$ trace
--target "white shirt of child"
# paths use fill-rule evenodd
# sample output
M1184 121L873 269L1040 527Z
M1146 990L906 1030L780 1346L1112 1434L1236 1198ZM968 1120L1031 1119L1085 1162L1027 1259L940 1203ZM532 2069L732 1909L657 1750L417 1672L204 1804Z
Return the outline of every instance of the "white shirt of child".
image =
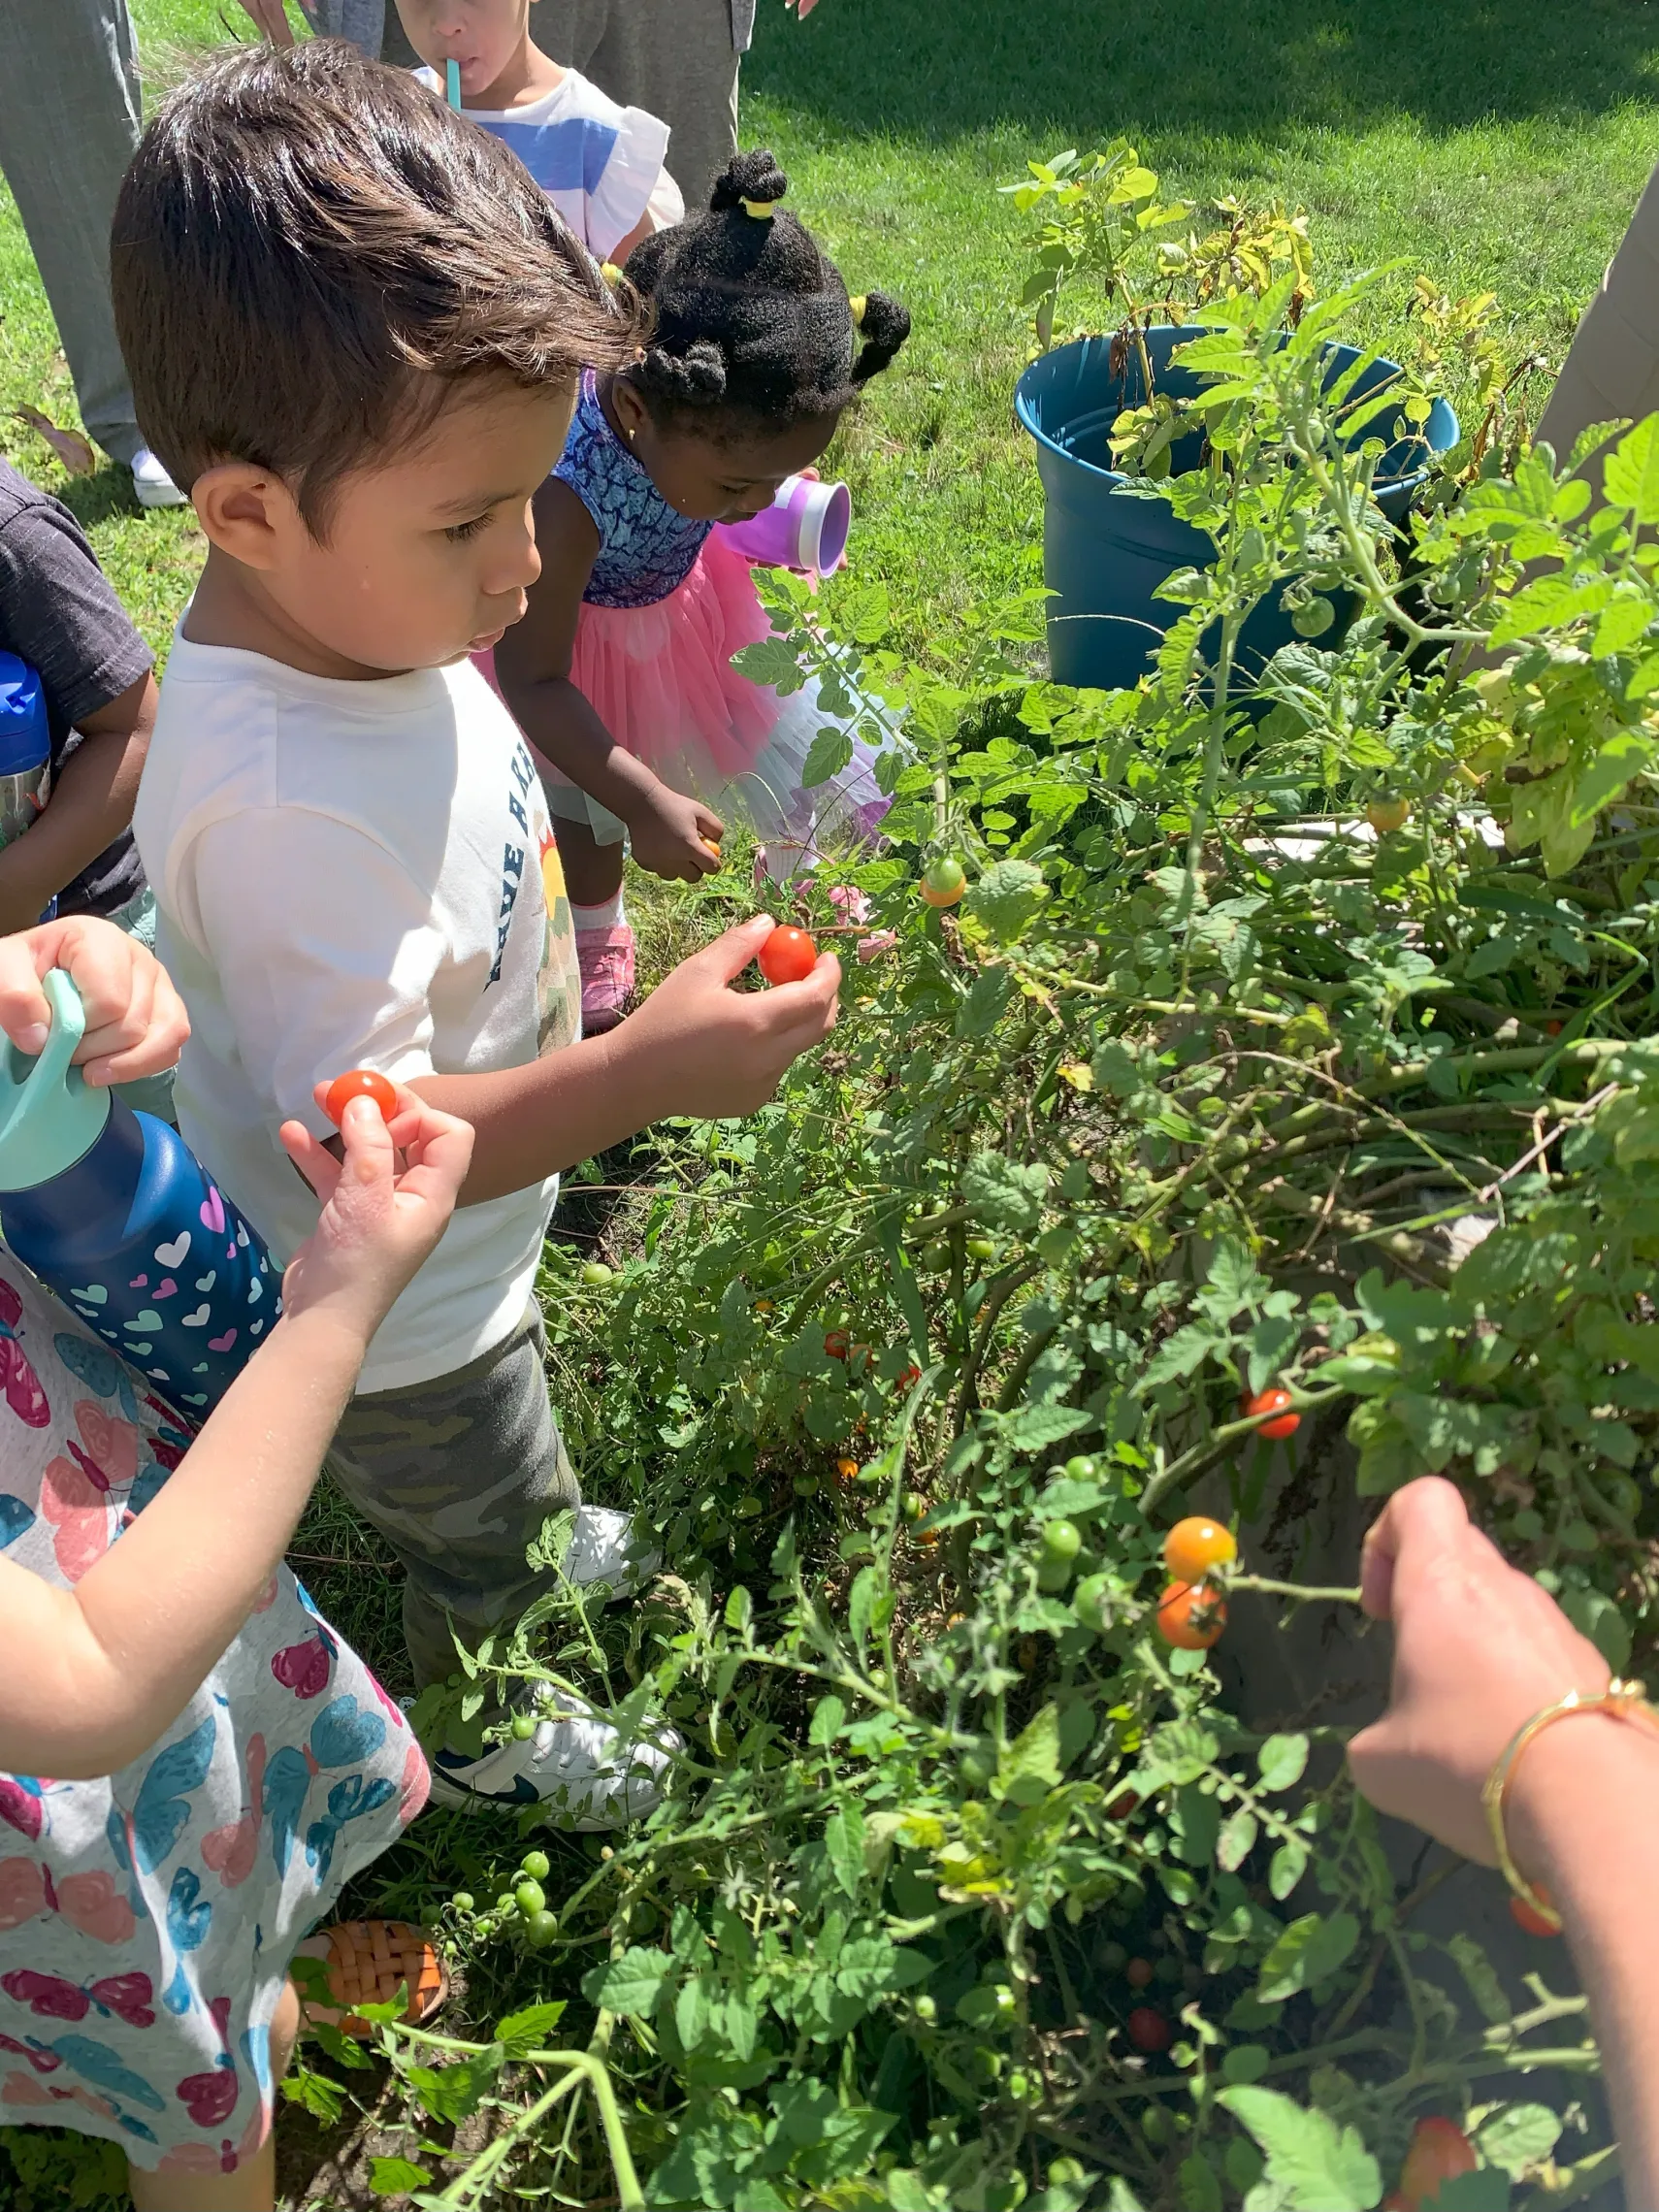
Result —
M314 1227L319 1207L276 1139L285 1118L332 1133L312 1099L313 1085L364 1064L405 1083L429 1074L476 1074L527 1064L579 1035L580 992L571 918L542 794L528 751L508 713L471 663L360 682L316 677L248 651L194 644L179 634L172 650L135 818L136 836L159 908L158 951L182 993L193 1025L174 1093L181 1134L284 1263ZM457 1211L443 1240L394 1306L372 1343L359 1389L378 1391L450 1376L509 1335L528 1304L558 1185L549 1182Z
M685 217L684 197L664 165L669 135L668 126L641 109L621 107L577 71L567 69L560 84L538 101L501 112L465 109L466 118L495 135L516 154L570 230L599 261L606 261L649 211L655 229L668 228ZM421 81L442 97L443 84L433 69L417 70Z

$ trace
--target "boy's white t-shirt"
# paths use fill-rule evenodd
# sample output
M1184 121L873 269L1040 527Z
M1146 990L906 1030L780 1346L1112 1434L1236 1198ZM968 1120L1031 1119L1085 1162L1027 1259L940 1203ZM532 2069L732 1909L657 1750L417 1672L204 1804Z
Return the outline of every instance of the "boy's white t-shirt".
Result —
M133 822L159 911L158 952L183 995L192 1024L174 1092L181 1134L284 1263L314 1227L319 1205L281 1149L276 1129L289 1117L327 1136L312 1086L363 1064L405 1083L429 1074L476 1074L527 1064L580 1035L580 988L570 912L539 782L517 726L471 663L356 683L309 675L248 651L201 645L176 635ZM557 1180L462 1209L374 1339L358 1388L378 1391L449 1376L504 1340L525 1312L557 1189Z
M606 261L649 211L658 230L683 220L685 201L664 165L669 138L669 126L641 109L621 106L576 71L567 69L560 84L539 100L503 112L464 109L465 116L502 141L521 161L569 227L598 260ZM415 75L441 97L445 87L435 70L420 68Z

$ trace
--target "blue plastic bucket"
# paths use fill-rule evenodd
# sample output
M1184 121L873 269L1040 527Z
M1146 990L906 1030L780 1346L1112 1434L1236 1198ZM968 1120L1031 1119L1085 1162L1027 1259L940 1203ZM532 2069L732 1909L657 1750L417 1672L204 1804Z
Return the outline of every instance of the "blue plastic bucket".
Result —
M1144 400L1140 363L1132 344L1120 374L1111 369L1112 339L1090 337L1054 350L1030 365L1016 387L1015 415L1034 439L1045 496L1044 576L1051 593L1048 626L1052 676L1062 684L1109 689L1131 687L1141 679L1182 608L1152 594L1173 571L1213 564L1216 548L1208 536L1179 518L1164 501L1127 491L1125 476L1111 466L1109 435L1120 413ZM1451 448L1460 434L1456 415L1444 399L1437 400L1421 434L1404 430L1380 460L1373 489L1389 521L1400 522L1434 455ZM1145 334L1156 390L1184 399L1201 394L1204 379L1169 360L1174 349L1200 335L1201 326L1159 325ZM1294 634L1275 593L1254 611L1240 636L1240 660L1252 673ZM1372 392L1400 372L1394 364L1377 360L1356 385L1356 397ZM1176 471L1199 466L1201 438L1195 430L1173 448ZM1328 348L1327 384L1359 359L1356 348L1335 343ZM1375 421L1356 434L1356 443L1380 434ZM1340 625L1352 618L1352 602L1338 609Z

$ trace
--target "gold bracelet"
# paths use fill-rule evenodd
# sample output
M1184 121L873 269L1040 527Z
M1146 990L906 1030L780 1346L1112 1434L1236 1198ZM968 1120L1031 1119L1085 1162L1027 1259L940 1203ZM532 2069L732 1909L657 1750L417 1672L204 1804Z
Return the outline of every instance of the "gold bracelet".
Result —
M1513 1892L1552 1933L1560 1933L1563 1920L1551 1901L1521 1874L1510 1851L1505 1825L1507 1792L1522 1753L1545 1729L1570 1716L1602 1712L1623 1720L1643 1722L1659 1734L1659 1712L1649 1704L1643 1682L1613 1677L1605 1693L1590 1696L1576 1690L1533 1716L1518 1730L1494 1764L1482 1787L1481 1801L1499 1868Z

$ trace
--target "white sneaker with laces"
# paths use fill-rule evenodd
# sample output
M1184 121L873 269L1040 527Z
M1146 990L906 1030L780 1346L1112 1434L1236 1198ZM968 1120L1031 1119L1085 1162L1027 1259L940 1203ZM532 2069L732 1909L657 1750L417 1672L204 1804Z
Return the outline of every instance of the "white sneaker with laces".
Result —
M651 1740L625 1740L618 1730L595 1710L560 1695L558 1716L541 1719L530 1739L510 1739L473 1760L444 1749L431 1757L432 1800L446 1806L513 1807L538 1803L549 1825L580 1833L617 1829L646 1817L662 1800L665 1777L683 1740L665 1723L657 1723Z
M571 1583L584 1587L604 1583L618 1598L634 1594L662 1565L662 1550L637 1534L632 1513L584 1505L577 1509L573 1530L563 1562L563 1573Z
M136 496L141 505L148 509L178 506L187 504L185 494L176 485L163 465L147 447L141 446L134 455L130 464Z

